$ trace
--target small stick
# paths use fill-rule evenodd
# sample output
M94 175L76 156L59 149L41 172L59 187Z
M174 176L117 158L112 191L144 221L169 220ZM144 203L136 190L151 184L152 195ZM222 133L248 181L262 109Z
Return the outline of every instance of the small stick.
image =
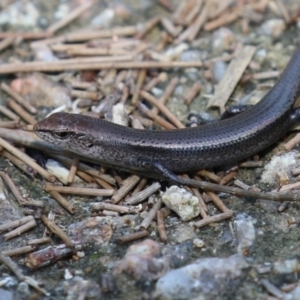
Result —
M248 197L276 201L300 201L300 195L289 193L276 193L272 192L268 193L263 193L255 191L249 190L245 190L234 187L224 186L204 181L200 181L179 177L181 184L200 188L204 190L208 190L216 192L221 192L231 194L238 197Z
M154 77L144 86L144 90L147 91L151 91L153 87L154 87L160 82L162 82L166 80L167 78L167 76L165 72L161 72L158 76Z
M196 0L191 0L193 1L186 1L184 6L182 7L179 6L179 10L173 14L172 19L175 24L187 26L191 24L186 22L186 18L192 11L195 7L196 3L195 4Z
M172 21L175 22L181 21L183 18L183 14L184 14L186 10L186 5L187 7L190 3L191 2L180 1L175 12L173 13L172 17Z
M250 34L249 33L250 29L249 28L249 18L245 16L243 16L241 22L242 31L244 35Z
M54 262L58 261L64 258L73 254L82 248L80 244L76 244L74 248L70 248L68 247L64 244L59 244L61 245L51 246L47 247L27 255L24 261L24 265L29 268L32 269L36 269L38 268L47 266Z
M33 219L28 222L22 225L7 233L3 235L4 240L6 241L14 237L18 236L27 231L36 226L36 223L34 219Z
M12 129L19 128L20 126L20 125L19 121L0 121L0 127L5 128Z
M284 19L286 24L290 24L291 20L291 18L286 8L282 2L281 0L276 0L276 2Z
M62 60L55 62L39 62L39 61L19 63L3 64L0 70L0 74L7 74L21 72L33 72L37 71L46 72L55 72L71 70L93 70L116 69L142 69L165 68L178 68L203 67L203 63L200 61L130 61L132 62L124 61L117 61L122 57L118 56L113 56L114 62L95 62L81 63L79 62L75 63L71 62L71 59L65 60L62 64ZM79 60L85 60L89 58L82 58ZM97 58L99 59L103 57Z
M94 177L96 177L107 182L108 183L112 185L115 185L115 179L109 175L107 174L103 174L99 173L99 171L83 163L79 163L78 166L78 170L82 171ZM65 157L57 155L52 155L52 157L53 157L62 163L68 166L71 166L72 162L72 159Z
M218 85L213 96L209 101L207 107L215 106L220 108L223 113L225 105L245 70L251 60L256 48L252 46L244 46L239 52L235 58L230 63L227 69L226 68L226 73Z
M135 119L144 127L139 129L142 129L147 128L153 126L153 120L148 119L150 118L143 117L140 115L138 111L134 111L131 117ZM132 122L132 127L136 126L134 124L135 121ZM146 106L146 109L146 110L151 112L150 109L149 111ZM171 127L172 125L174 129L176 127L171 124ZM140 108L140 103L138 106L139 110Z
M300 187L300 182L295 182L297 183L293 183L282 186L280 189L281 193L283 191L289 191L295 189L299 189Z
M170 19L166 18L162 18L161 21L162 24L165 29L173 38L177 37L180 32L181 32L182 28L182 26L175 27L173 23L172 23Z
M6 116L7 117L17 122L21 121L20 120L20 117L14 113L12 112L4 106L0 105L0 112Z
M249 3L250 6L255 10L259 12L264 12L266 8L270 1L271 0L261 0L261 1Z
M45 289L39 287L39 283L32 278L23 275L21 270L20 270L15 262L5 255L5 251L1 251L3 252L0 252L0 261L17 277L19 281L23 281L29 285L30 286L34 288L39 292L47 296L51 296L50 295ZM26 247L31 247L31 251L33 249L32 246L28 246Z
M27 223L33 220L34 220L33 216L27 216L25 217L24 217L19 220L7 222L1 225L0 226L0 232L2 232L8 230L12 230L12 229Z
M67 181L69 185L70 184L73 183L75 176L75 175L77 171L79 161L78 158L74 158L72 162L72 163L68 177Z
M16 199L18 201L19 205L23 205L29 202L22 196L20 191L16 186L8 174L4 172L0 171L0 175L9 187L11 191Z
M79 170L77 170L76 173L76 175L82 179L86 182L89 183L93 183L95 180L95 178L87 174L86 173ZM72 183L71 185L73 185Z
M52 241L50 237L43 237L45 238L33 239L26 241L26 244L29 245L36 245L46 243L51 243Z
M14 37L9 36L5 38L0 42L0 52L1 52L10 46L14 43L15 39Z
M67 168L70 168L72 165L73 159L67 157L63 157L58 155L52 155L50 154L51 158L52 157L61 163ZM76 175L77 175L82 179L88 183L90 183L95 182L95 178L79 170L76 170ZM72 182L70 185L74 186L73 185Z
M195 224L194 222L194 226L199 228L202 227L203 227L209 224L219 222L232 217L233 216L233 212L229 210L223 213L212 216L210 216L206 218L196 222Z
M77 7L65 17L57 22L51 25L47 30L47 32L52 33L54 33L66 26L77 18L88 9L93 5L93 1L87 1Z
M152 208L153 206L157 201L157 196L155 195L151 195L148 200L147 203L148 208Z
M25 246L17 248L16 248L9 250L5 250L1 251L0 255L10 256L14 256L21 255L26 253L31 252L36 249L35 248L35 247L31 245L27 245L29 246Z
M208 8L210 4L208 0L201 12L198 16L186 30L182 32L179 36L175 41L175 44L179 44L184 41L186 40L193 41L195 37L198 33L205 22L208 14Z
M291 24L297 22L298 19L300 14L300 6L299 4L296 10L295 8L295 10L291 17Z
M138 76L137 85L136 83L135 89L133 94L131 103L135 106L138 102L139 98L139 94L142 86L146 77L146 69L141 69Z
M149 234L149 232L145 230L144 230L132 234L120 237L117 237L116 239L119 244L122 244L134 241L138 239L140 239L148 236Z
M288 284L286 283L280 287L280 290L284 292L289 293L293 291L297 286L298 285L297 282L292 283Z
M33 133L33 129L34 125L30 124L22 124L22 128L25 132L26 131Z
M71 84L72 88L77 89L90 90L94 90L96 88L95 83L90 82L86 82L78 80L74 78L70 79L69 78L64 80L67 82Z
M81 188L72 187L62 186L56 186L47 184L44 188L44 190L48 192L55 191L61 193L74 194L78 195L97 196L112 196L114 192L114 190L99 189Z
M141 39L150 31L160 22L160 17L158 16L156 16L154 17L142 25L143 27L135 36L136 39Z
M191 42L194 40L200 30L203 26L207 19L211 4L211 1L206 1L203 8L201 12L194 22L193 23L191 27L189 28L188 41Z
M194 6L186 16L184 22L184 23L188 25L191 24L191 23L198 14L200 14L200 11L202 7L204 1L202 0L196 0L196 2Z
M140 226L140 229L147 229L156 215L157 211L161 208L162 202L162 200L160 199L158 199L142 222Z
M41 218L42 221L47 228L53 233L60 237L63 242L69 247L72 248L74 247L74 243L71 240L63 231L60 227L59 227L51 220L44 215L42 215Z
M211 31L223 26L227 25L235 21L239 18L240 14L239 9L234 9L232 10L222 14L221 16L211 21L207 22L204 26L204 30L207 31Z
M49 192L49 193L52 197L53 198L63 207L71 214L74 214L76 211L75 207L70 203L58 192L54 190L50 191Z
M122 90L122 94L121 103L122 103L124 104L127 100L129 96L129 90L128 86L124 85Z
M165 91L161 97L160 96L159 102L163 104L163 105L167 103L168 100L174 91L175 89L178 85L179 79L176 77L174 77L170 82L166 88ZM158 109L159 108L155 107L151 110L157 114L158 113Z
M13 38L15 39L20 38L23 40L27 40L44 39L53 36L53 34L48 32L42 31L44 32L13 32L7 31L5 32L0 32L0 39Z
M90 99L96 101L100 100L101 98L101 93L93 91L87 91L71 90L70 92L70 96L74 98L83 98Z
M168 33L167 32L163 32L160 34L160 38L159 41L153 50L154 51L150 51L150 57L152 58L156 56L158 58L153 60L170 60L170 58L163 54L157 54L163 51L172 40L172 39Z
M264 162L262 161L246 161L244 162L239 164L239 167L250 168L260 168L264 166Z
M13 98L23 107L29 112L33 114L36 114L37 112L36 108L30 105L28 101L27 101L20 95L6 84L7 83L2 82L1 85L1 89L7 93L7 94Z
M157 228L159 235L160 239L162 242L166 242L167 240L167 236L166 229L164 221L164 213L160 210L158 210L156 214L157 224Z
M214 192L209 191L205 192L208 194L212 201L219 209L220 210L223 212L225 212L229 211L229 210L222 201Z
M207 213L208 210L206 205L198 189L196 188L192 188L192 191L195 196L199 199L200 213L200 214L203 219L207 217L208 216Z
M18 104L13 99L9 99L7 103L8 106L13 110L24 120L28 123L32 125L34 125L37 121L28 113L23 109L23 107Z
M10 162L23 171L23 172L32 177L35 177L37 174L37 172L31 168L25 163L21 160L19 159L15 156L11 154L5 150L4 149L1 153L1 155L9 160Z
M104 216L110 216L115 217L119 216L119 213L117 212L105 210L103 210L102 213Z
M151 44L131 37L128 38L124 37L123 38L119 37L118 38L112 37L114 38L107 38L97 39L91 40L86 43L86 46L91 47L97 47L116 48L121 48L128 49L132 50L134 47L142 45L147 44L151 46ZM69 47L67 43L62 46ZM79 44L72 44L74 45L75 46Z
M100 186L105 189L113 190L114 189L112 185L109 184L105 181L99 178L95 177L92 179Z
M111 29L93 30L95 29L89 30L79 31L77 30L73 32L63 35L55 37L42 40L37 42L31 43L31 48L37 47L40 45L48 45L66 42L66 43L77 42L75 43L88 41L94 39L104 38L108 38L114 36L132 36L138 32L137 26L127 26L123 27L116 27Z
M252 78L256 80L263 80L268 79L277 78L279 77L281 72L279 71L264 71L266 72L255 73Z
M215 6L214 9L210 9L209 14L209 19L214 19L222 14L228 7L232 5L232 0L226 0L222 1L218 1L218 5L215 9ZM266 0L268 1L270 0Z
M0 139L0 146L1 146L7 150L7 151L21 160L31 167L33 169L44 178L51 182L54 182L56 178L40 166L30 157L21 151L14 147L10 144L1 138Z
M277 209L278 212L281 213L287 209L289 205L289 202L282 202Z
M73 56L99 56L104 55L113 56L122 55L126 55L129 51L126 50L121 48L96 48L76 47L72 47L74 48L70 48L67 52L68 55Z
M93 182L93 181L90 183L74 183L70 186L77 187L93 188L98 188L98 184Z
M135 35L138 31L138 27L136 26L125 26L121 27L117 27L105 29L97 30L91 29L93 30L79 31L77 30L72 33L69 33L60 37L64 38L63 42L82 42L96 39L105 38L110 38L115 36L119 37L124 36L131 36Z
M135 187L140 180L141 179L140 177L136 175L132 175L125 180L124 179L122 187L118 190L114 192L114 194L111 199L112 203L114 204L118 203L122 199Z
M259 192L260 190L260 189L256 187L252 187L249 185L237 179L234 181L234 185L238 186L239 187L244 190L248 191L253 190L255 190Z
M146 199L153 194L158 190L162 187L161 186L159 182L156 182L152 184L152 185L145 189L128 198L125 202L126 205L134 205L139 203Z
M152 119L158 123L161 126L166 129L176 129L176 127L161 117L154 113L145 106L144 104L140 103L139 103L138 107L140 111L148 117Z
M91 203L91 208L94 210L105 210L114 211L122 214L126 213L127 214L132 213L136 214L140 212L141 208L142 207L130 206L124 206L107 203L102 202L100 203Z
M142 178L141 180L134 190L133 189L132 195L134 195L141 191L142 190L143 190L146 185L148 181L148 179L146 178Z
M153 96L144 90L140 92L140 95L148 101L153 105L157 107L177 128L185 128L185 127L173 114L170 110Z
M219 183L221 179L219 176L214 173L210 172L206 170L201 170L197 172L198 175L206 178L214 182Z
M298 143L300 143L300 133L297 133L294 137L284 144L284 146L283 146L285 150L290 151L295 148Z
M166 9L170 12L173 12L174 11L174 7L173 3L169 0L156 0L157 3Z
M190 104L200 91L201 89L201 85L197 82L195 82L192 87L189 91L185 97L184 95L184 101L185 99L184 103L188 105Z
M110 172L117 184L121 187L123 184L123 180L120 175L119 175L115 169L110 169Z
M62 59L56 62L55 62L58 66L69 65L76 65L76 64L80 65L99 64L107 62L111 62L111 63L131 61L133 60L133 56L131 55L121 55L119 56L104 56L98 57L100 56L90 57L83 57L68 59ZM33 65L34 63L38 66L39 66L39 62L34 60ZM50 65L54 63L53 62L48 64Z
M221 185L225 185L232 180L232 179L236 177L237 173L238 172L231 171L222 178L221 179L219 183Z

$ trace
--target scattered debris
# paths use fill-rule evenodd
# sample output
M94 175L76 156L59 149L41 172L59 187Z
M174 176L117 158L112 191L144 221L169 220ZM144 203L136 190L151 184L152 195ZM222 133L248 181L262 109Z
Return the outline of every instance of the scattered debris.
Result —
M261 260L260 246L273 247L268 234L286 234L297 230L297 209L294 204L268 202L273 208L266 209L262 218L250 217L256 205L245 200L242 211L233 196L225 198L224 193L240 196L280 201L296 199L299 186L299 170L296 151L272 159L265 169L260 183L279 187L271 193L264 193L255 185L266 159L257 157L242 163L230 170L201 170L192 178L182 175L189 182L198 182L194 188L172 186L166 192L164 183L101 166L91 162L84 163L78 158L71 159L53 145L37 139L31 132L33 124L54 108L53 112L64 111L91 115L131 127L157 130L184 128L188 111L213 106L223 109L232 102L242 98L241 103L257 102L280 74L296 42L292 34L287 42L280 41L299 18L300 7L296 0L286 4L280 0L272 1L195 0L176 2L168 0L141 1L131 6L126 3L97 3L93 1L65 2L56 7L49 3L49 15L29 2L16 0L1 4L0 23L4 29L0 34L2 104L0 108L0 153L5 160L0 173L1 233L4 241L1 245L2 264L8 266L19 281L18 287L4 272L0 280L1 293L8 299L16 293L24 298L34 298L31 287L39 293L56 297L64 291L68 299L100 298L106 292L122 292L128 286L119 282L119 273L129 273L136 281L148 283L146 290L153 288L157 279L155 297L168 299L206 298L233 295L235 289L245 277L247 268L253 268L256 258ZM284 257L282 248L286 247L295 256L295 245L285 243L271 250L268 264L262 264L259 272L250 272L254 285L260 283L264 290L276 298L299 298L299 285L277 287L277 281L266 277L269 273L275 276L298 272L298 260ZM22 275L16 266L2 255L25 257L23 264L38 276L40 268L54 263L61 267L51 283L44 276L45 289L30 277ZM285 150L292 151L299 142L299 134L285 143ZM127 247L126 243L131 243L123 260L114 263ZM31 149L42 151L47 157L41 158L41 153L28 155ZM20 178L16 177L13 164L23 172ZM53 162L64 165L54 170L48 166ZM74 21L85 26L65 28ZM35 162L45 162L49 156L46 170ZM147 11L148 20L139 18L142 11ZM40 175L46 181L43 191L41 180ZM144 291L142 298L153 296ZM157 14L157 6L163 7L162 12ZM58 279L65 277L65 282L58 284ZM219 234L220 240L210 239ZM255 294L256 299L267 295ZM255 177L250 180L245 173ZM45 224L44 234L39 235ZM53 290L45 291L57 284ZM25 185L30 177L30 185ZM58 244L60 239L66 244ZM69 265L61 269L65 262Z

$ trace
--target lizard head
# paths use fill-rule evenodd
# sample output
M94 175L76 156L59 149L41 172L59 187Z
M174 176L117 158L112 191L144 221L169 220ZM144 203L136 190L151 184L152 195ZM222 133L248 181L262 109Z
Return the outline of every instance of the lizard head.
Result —
M92 122L93 118L86 116L73 114L63 113L54 113L45 119L38 122L34 125L33 129L36 134L41 138L46 141L58 145L67 147L71 150L75 150L76 144L81 143L81 147L82 146L88 147L89 131L91 127Z

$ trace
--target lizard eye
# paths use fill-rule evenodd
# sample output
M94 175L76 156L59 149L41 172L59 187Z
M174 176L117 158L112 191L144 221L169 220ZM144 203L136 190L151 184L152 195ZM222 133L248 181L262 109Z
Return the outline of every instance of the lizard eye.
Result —
M66 139L69 135L71 133L67 132L54 132L52 133L56 138L61 139Z

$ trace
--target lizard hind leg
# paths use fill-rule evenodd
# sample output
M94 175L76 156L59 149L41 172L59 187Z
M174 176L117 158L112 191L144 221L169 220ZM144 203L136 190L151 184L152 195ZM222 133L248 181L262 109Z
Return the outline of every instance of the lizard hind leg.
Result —
M155 173L161 178L173 184L179 185L183 185L184 184L184 180L179 178L177 175L167 168L161 163L157 161L139 160L141 159L132 161L130 162L143 169L151 171Z

